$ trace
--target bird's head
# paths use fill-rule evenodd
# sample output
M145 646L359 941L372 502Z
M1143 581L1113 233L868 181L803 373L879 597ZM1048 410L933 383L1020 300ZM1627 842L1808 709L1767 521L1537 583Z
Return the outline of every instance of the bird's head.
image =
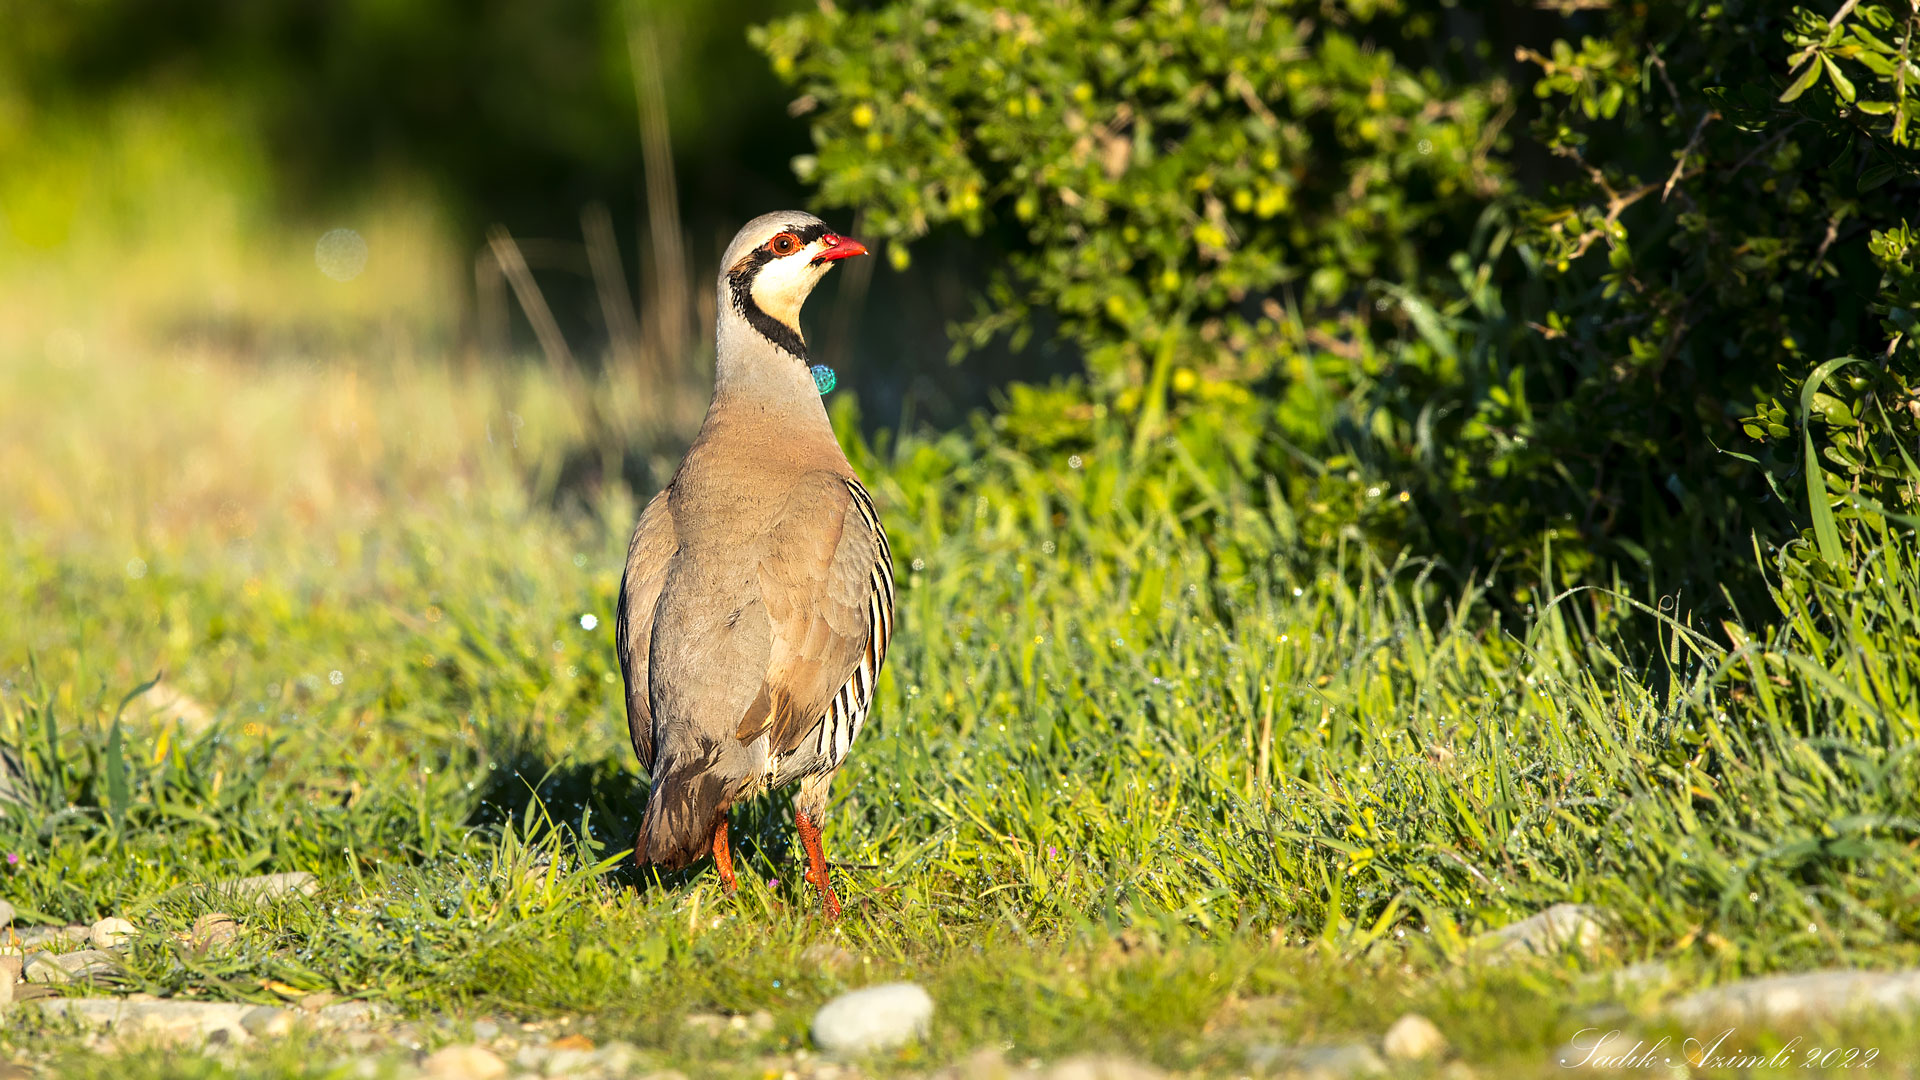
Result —
M722 298L775 345L797 356L805 356L798 329L798 315L807 296L838 260L867 253L866 247L856 240L836 234L820 219L804 212L790 211L762 215L739 230L723 258Z

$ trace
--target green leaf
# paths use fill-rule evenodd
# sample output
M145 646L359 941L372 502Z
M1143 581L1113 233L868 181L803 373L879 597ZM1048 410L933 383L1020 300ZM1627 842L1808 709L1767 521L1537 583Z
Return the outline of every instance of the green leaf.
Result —
M1857 357L1832 358L1817 367L1802 386L1799 415L1803 436L1804 463L1810 512L1817 544L1823 558L1832 566L1843 566L1844 557L1833 512L1829 503L1824 475L1811 435L1810 421L1814 399L1820 387L1832 373L1849 364L1861 362Z
M1900 170L1897 165L1884 163L1869 169L1859 177L1857 188L1858 192L1863 193L1870 191L1883 185L1898 175Z
M1780 97L1779 101L1783 103L1792 102L1798 98L1817 81L1819 74L1822 69L1820 64L1809 63L1803 72L1788 88Z
M105 755L106 761L108 809L116 830L123 828L129 801L128 788L122 724L117 716L112 724Z
M1855 100L1856 90L1852 83L1844 74L1836 63L1828 55L1823 53L1820 58L1838 94L1844 101L1851 103Z
M1862 112L1872 115L1888 115L1895 109L1893 103L1877 101L1858 101L1855 106Z
M120 701L115 712L115 720L117 724L127 705L150 690L160 682L164 676L164 670L156 672L153 677L128 692Z

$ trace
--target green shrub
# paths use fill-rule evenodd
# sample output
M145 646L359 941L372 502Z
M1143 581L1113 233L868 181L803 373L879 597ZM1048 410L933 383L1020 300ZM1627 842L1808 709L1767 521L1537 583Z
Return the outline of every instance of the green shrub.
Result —
M1236 467L1279 478L1277 491L1335 538L1354 525L1469 571L1503 565L1531 584L1550 559L1560 581L1607 581L1618 572L1711 607L1725 588L1758 599L1750 538L1786 539L1813 521L1796 398L1800 381L1827 356L1870 356L1809 398L1823 455L1851 488L1884 503L1906 493L1886 466L1911 424L1912 241L1900 209L1916 189L1906 91L1912 21L1869 3L1837 19L1745 0L1605 6L1552 21L1508 20L1492 4L1288 2L1125 4L900 0L855 14L828 5L757 32L777 72L797 83L818 151L795 162L826 204L856 208L904 266L909 242L946 223L992 234L1011 249L1004 270L958 336L964 346L1045 326L1084 351L1088 382L1012 394L997 434L1024 449L1066 449L1100 408L1132 417L1135 447L1184 426L1256 429ZM1399 502L1405 512L1367 516L1356 491ZM1508 88L1507 71L1522 71L1532 93Z

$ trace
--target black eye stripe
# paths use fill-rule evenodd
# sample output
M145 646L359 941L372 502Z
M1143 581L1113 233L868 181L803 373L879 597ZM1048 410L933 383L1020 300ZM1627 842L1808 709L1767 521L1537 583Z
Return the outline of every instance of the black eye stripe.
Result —
M796 252L779 255L770 249L772 239L752 249L731 268L726 275L734 307L746 318L748 322L776 347L805 362L808 355L804 341L794 329L768 315L754 302L751 291L753 281L762 267L777 258L788 257ZM831 230L823 223L817 221L809 224L788 226L780 231L792 234L799 242L796 251L829 234Z

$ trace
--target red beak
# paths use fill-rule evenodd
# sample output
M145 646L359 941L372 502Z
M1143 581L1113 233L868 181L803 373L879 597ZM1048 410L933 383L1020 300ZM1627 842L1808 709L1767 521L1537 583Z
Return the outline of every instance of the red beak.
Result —
M829 233L824 237L831 245L811 260L813 264L834 261L855 256L865 255L869 253L865 245L854 239Z

